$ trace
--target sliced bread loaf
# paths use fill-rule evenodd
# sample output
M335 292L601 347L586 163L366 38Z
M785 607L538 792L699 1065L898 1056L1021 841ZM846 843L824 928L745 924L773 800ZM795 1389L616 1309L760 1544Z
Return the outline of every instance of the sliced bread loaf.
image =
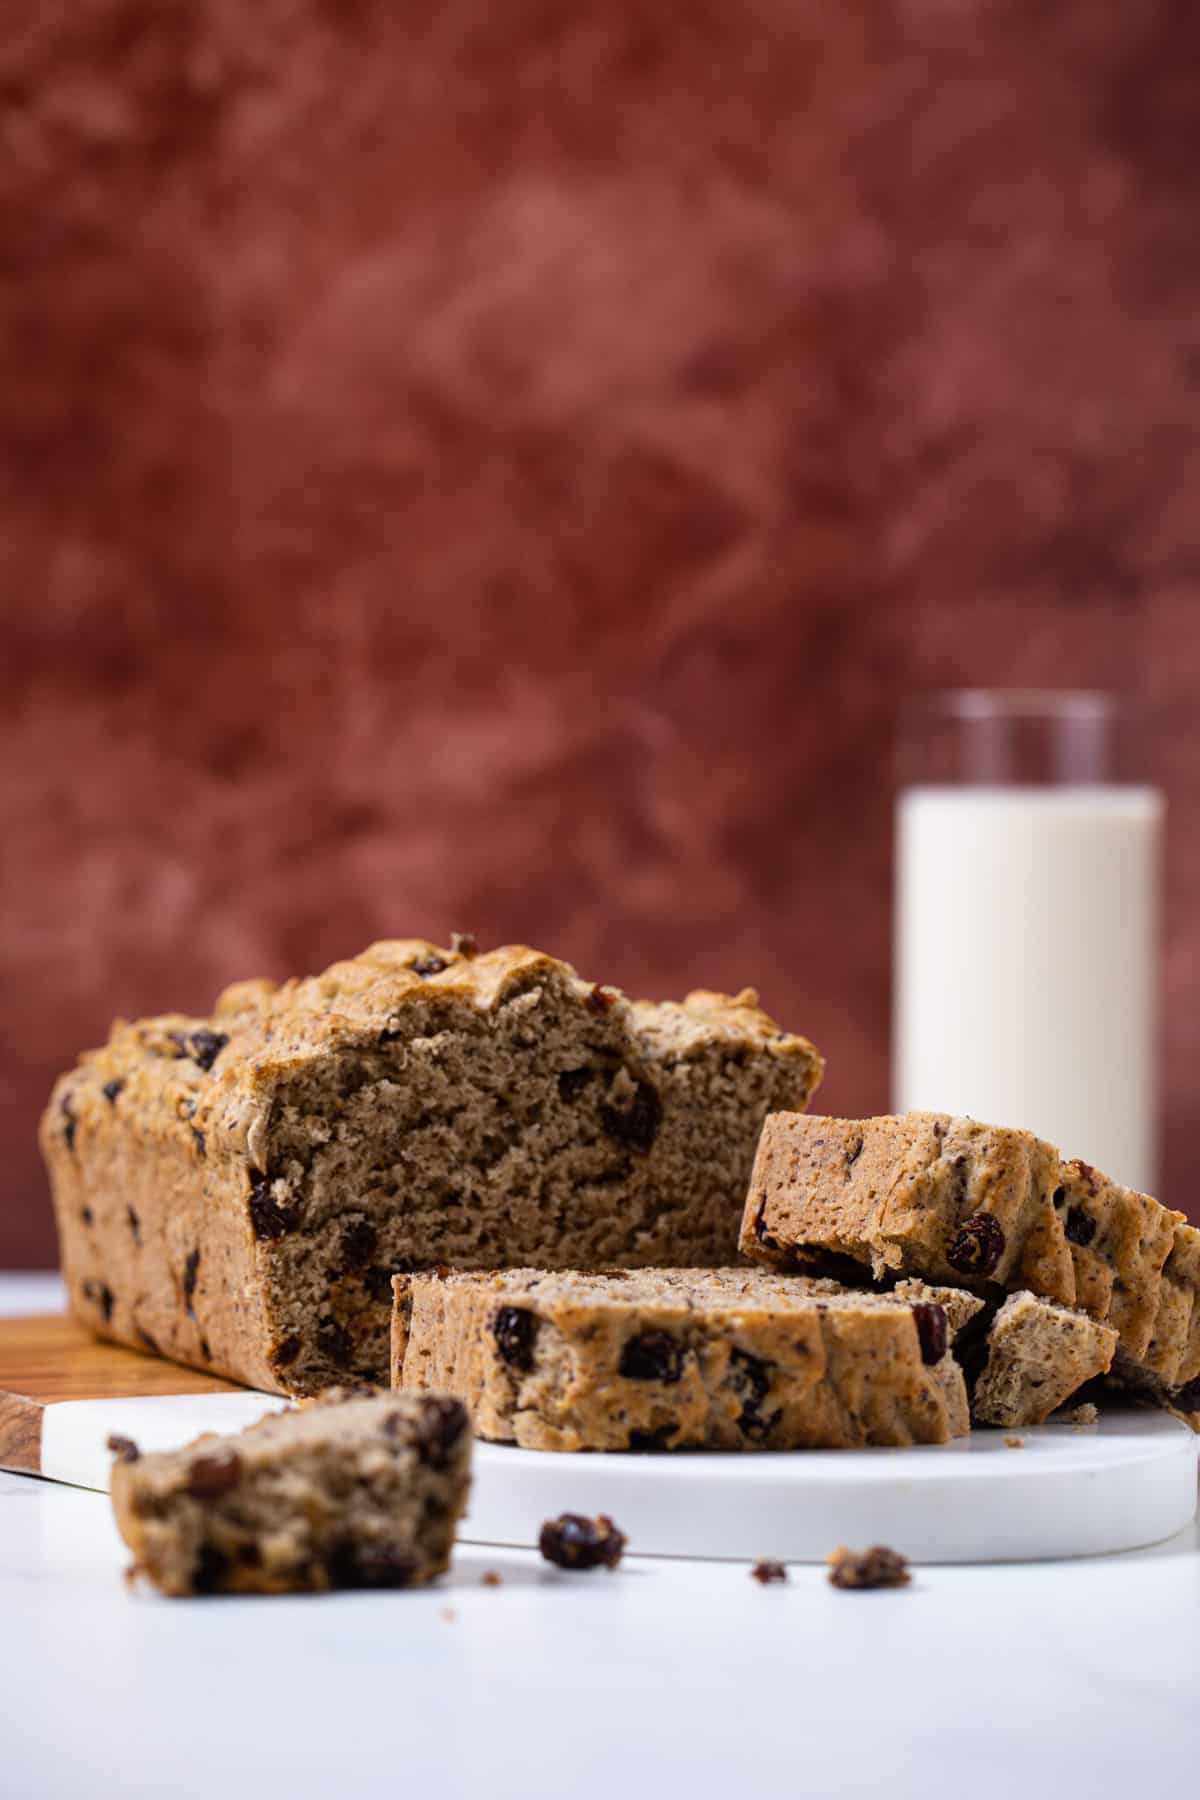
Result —
M72 1310L98 1333L263 1387L308 1394L345 1378L386 1379L392 1272L445 1263L466 1268L535 1261L545 1267L719 1263L730 1256L759 1129L768 1110L804 1107L822 1072L818 1052L759 1011L755 994L693 993L680 1003L631 1002L542 953L518 946L480 955L464 940L451 950L422 941L384 942L308 981L244 983L224 993L208 1018L173 1015L114 1026L110 1041L58 1081L41 1126Z

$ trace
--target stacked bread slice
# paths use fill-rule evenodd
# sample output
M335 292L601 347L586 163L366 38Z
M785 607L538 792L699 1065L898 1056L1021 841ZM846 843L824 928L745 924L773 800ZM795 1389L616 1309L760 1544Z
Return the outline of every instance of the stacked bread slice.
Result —
M1028 1133L946 1115L920 1113L855 1121L786 1114L771 1116L761 1137L743 1219L739 1248L751 1259L778 1268L854 1271L855 1278L888 1285L903 1276L955 1283L991 1302L1024 1291L1041 1303L1041 1336L1049 1343L1049 1307L1065 1308L1111 1334L1114 1378L1192 1418L1200 1414L1200 1230L1150 1197L1119 1185L1084 1162L1062 1160L1055 1148ZM1071 1337L1077 1355L1080 1331Z
M967 1290L907 1280L886 1291L854 1288L828 1278L729 1268L709 1271L655 1269L597 1274L516 1270L486 1273L433 1272L395 1277L392 1379L397 1388L453 1393L466 1401L482 1437L545 1450L790 1449L940 1443L966 1434L971 1422L1012 1427L1039 1424L1112 1364L1117 1332L1077 1311L1022 1291L992 1306Z

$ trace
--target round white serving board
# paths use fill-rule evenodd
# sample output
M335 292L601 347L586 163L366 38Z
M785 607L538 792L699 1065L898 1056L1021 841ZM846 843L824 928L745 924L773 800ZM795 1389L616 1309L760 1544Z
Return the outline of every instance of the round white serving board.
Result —
M1021 1431L1022 1448L1009 1447L1003 1430L979 1430L950 1446L786 1453L567 1454L477 1442L471 1498L459 1535L466 1542L535 1547L541 1522L562 1512L609 1513L627 1535L631 1554L819 1562L838 1544L889 1543L920 1563L1036 1560L1123 1551L1163 1540L1190 1523L1197 1506L1197 1436L1168 1414L1132 1409L1102 1414L1095 1427L1052 1424ZM43 1413L41 1473L51 1479L106 1489L112 1460L105 1443L110 1431L128 1435L146 1450L180 1447L204 1430L233 1431L281 1405L276 1397L248 1393L54 1402Z
M1197 1507L1197 1437L1167 1414L1133 1410L1106 1414L1092 1427L1052 1424L1021 1431L1022 1448L1009 1447L1003 1430L981 1430L952 1445L893 1449L746 1454L554 1454L479 1442L471 1500L459 1534L466 1541L518 1547L531 1545L542 1520L564 1511L610 1514L628 1537L630 1551L657 1555L818 1562L838 1545L890 1544L918 1563L1024 1561L1117 1552L1164 1540L1191 1522Z

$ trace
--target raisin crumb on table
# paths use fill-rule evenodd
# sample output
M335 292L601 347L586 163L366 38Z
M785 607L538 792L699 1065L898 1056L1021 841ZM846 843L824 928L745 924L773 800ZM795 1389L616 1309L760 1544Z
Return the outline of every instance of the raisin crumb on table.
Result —
M572 1513L564 1513L543 1524L539 1537L539 1548L543 1558L559 1568L570 1570L588 1570L603 1566L610 1570L617 1568L628 1540L607 1514L592 1518Z
M761 1560L750 1569L750 1577L762 1586L788 1582L788 1571L782 1562L771 1560Z
M862 1552L855 1552L841 1545L826 1558L830 1566L829 1582L836 1587L844 1589L868 1589L903 1586L911 1581L908 1562L904 1556L885 1546L873 1546Z

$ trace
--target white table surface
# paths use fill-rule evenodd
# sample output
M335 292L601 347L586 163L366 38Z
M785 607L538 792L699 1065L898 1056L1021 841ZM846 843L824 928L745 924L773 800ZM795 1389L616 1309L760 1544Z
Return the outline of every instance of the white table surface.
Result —
M794 1569L788 1586L759 1588L743 1565L628 1558L619 1572L563 1577L530 1553L460 1550L452 1575L428 1592L178 1603L124 1588L125 1556L103 1495L0 1473L0 1792L24 1800L48 1796L262 1797L478 1795L483 1800L715 1797L969 1794L972 1800L1189 1794L1200 1755L1200 1536L1195 1525L1163 1546L1120 1556L1046 1565L930 1568L899 1592L838 1593L817 1569ZM0 1313L53 1307L59 1290L47 1279L0 1277ZM503 1586L478 1585L486 1568L499 1569Z

